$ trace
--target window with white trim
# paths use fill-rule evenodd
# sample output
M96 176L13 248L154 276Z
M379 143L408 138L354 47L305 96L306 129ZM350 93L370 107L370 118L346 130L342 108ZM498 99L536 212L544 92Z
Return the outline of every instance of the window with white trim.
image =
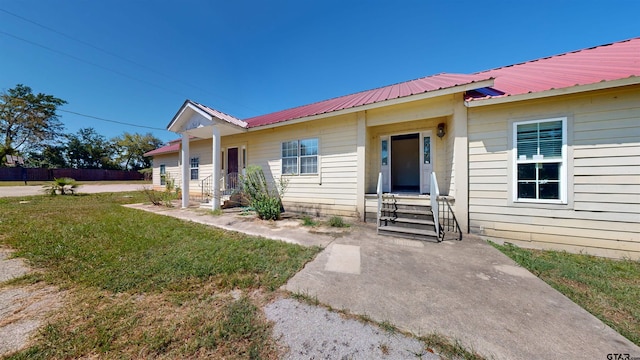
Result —
M165 184L166 186L166 165L164 164L160 164L159 168L160 178L160 185L164 186Z
M311 138L313 139L308 139L288 141L282 143L281 150L282 174L285 175L312 174L318 174L318 138Z
M514 123L514 130L515 176L514 197L515 201L532 202L566 203L567 184L566 133L566 118L555 118L542 120L518 122Z
M199 176L199 158L197 157L192 157L194 158L190 158L190 179L193 180L198 180Z

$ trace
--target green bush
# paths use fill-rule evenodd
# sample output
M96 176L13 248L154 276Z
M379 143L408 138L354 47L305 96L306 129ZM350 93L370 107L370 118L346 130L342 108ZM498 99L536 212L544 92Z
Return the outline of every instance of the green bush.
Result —
M287 183L284 181L276 181L277 188L270 188L263 171L261 167L253 165L247 168L246 175L242 176L242 182L243 190L250 200L251 207L254 208L260 219L269 220L278 220L283 210L281 198L286 190Z

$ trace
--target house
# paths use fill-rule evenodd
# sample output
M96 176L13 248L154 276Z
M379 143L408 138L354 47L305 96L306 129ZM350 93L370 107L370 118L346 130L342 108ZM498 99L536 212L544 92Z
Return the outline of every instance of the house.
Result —
M504 240L524 247L567 250L611 257L640 258L640 37L472 74L443 73L242 120L187 99L168 125L169 130L182 135L181 139L148 153L154 160L154 185L160 187L164 174L172 174L187 194L201 193L212 182L215 199L249 163L261 166L269 178L287 177L289 185L283 200L287 210L357 217L363 220L375 219L378 201L377 190L406 199L428 202L436 181L440 195L448 199L462 232L471 232L499 242Z

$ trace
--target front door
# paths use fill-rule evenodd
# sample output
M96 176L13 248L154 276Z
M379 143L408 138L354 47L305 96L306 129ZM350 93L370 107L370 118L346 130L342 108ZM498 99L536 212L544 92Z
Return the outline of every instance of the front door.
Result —
M228 163L227 173L229 174L238 173L239 164L238 161L239 158L238 153L238 148L229 148L227 152L228 154L227 165Z
M382 192L390 192L430 193L431 172L433 171L433 148L431 136L431 131L425 132L381 137L381 157L380 170L382 174Z
M238 189L238 181L239 159L239 152L237 147L235 148L227 148L227 170L226 189Z
M419 133L391 136L391 192L405 192L418 193L420 190L420 181L421 177L420 170L420 137Z

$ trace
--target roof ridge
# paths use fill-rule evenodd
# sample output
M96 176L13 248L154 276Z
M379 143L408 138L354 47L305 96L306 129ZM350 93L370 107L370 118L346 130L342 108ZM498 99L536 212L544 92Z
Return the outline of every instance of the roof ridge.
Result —
M244 121L243 120L235 116L213 108L198 102L190 99L187 99L187 101L200 106L204 107L213 111L218 112L222 114L233 118L240 121Z
M627 42L635 40L640 40L640 36L626 39L605 44L598 45L586 48L568 51L561 53L553 55L542 57L513 64L502 66L473 73L473 75L479 75L485 73L503 69L522 65L532 63L543 60L560 57L565 55L572 54L604 47L610 46Z
M477 75L478 74L459 73L443 72L434 74L428 75L413 79L397 82L392 84L384 85L368 89L357 91L353 93L346 94L309 103L279 110L274 111L266 114L256 115L241 120L246 122L252 119L261 117L272 114L288 111L314 105L356 95L374 91L399 85L443 75L471 76Z

